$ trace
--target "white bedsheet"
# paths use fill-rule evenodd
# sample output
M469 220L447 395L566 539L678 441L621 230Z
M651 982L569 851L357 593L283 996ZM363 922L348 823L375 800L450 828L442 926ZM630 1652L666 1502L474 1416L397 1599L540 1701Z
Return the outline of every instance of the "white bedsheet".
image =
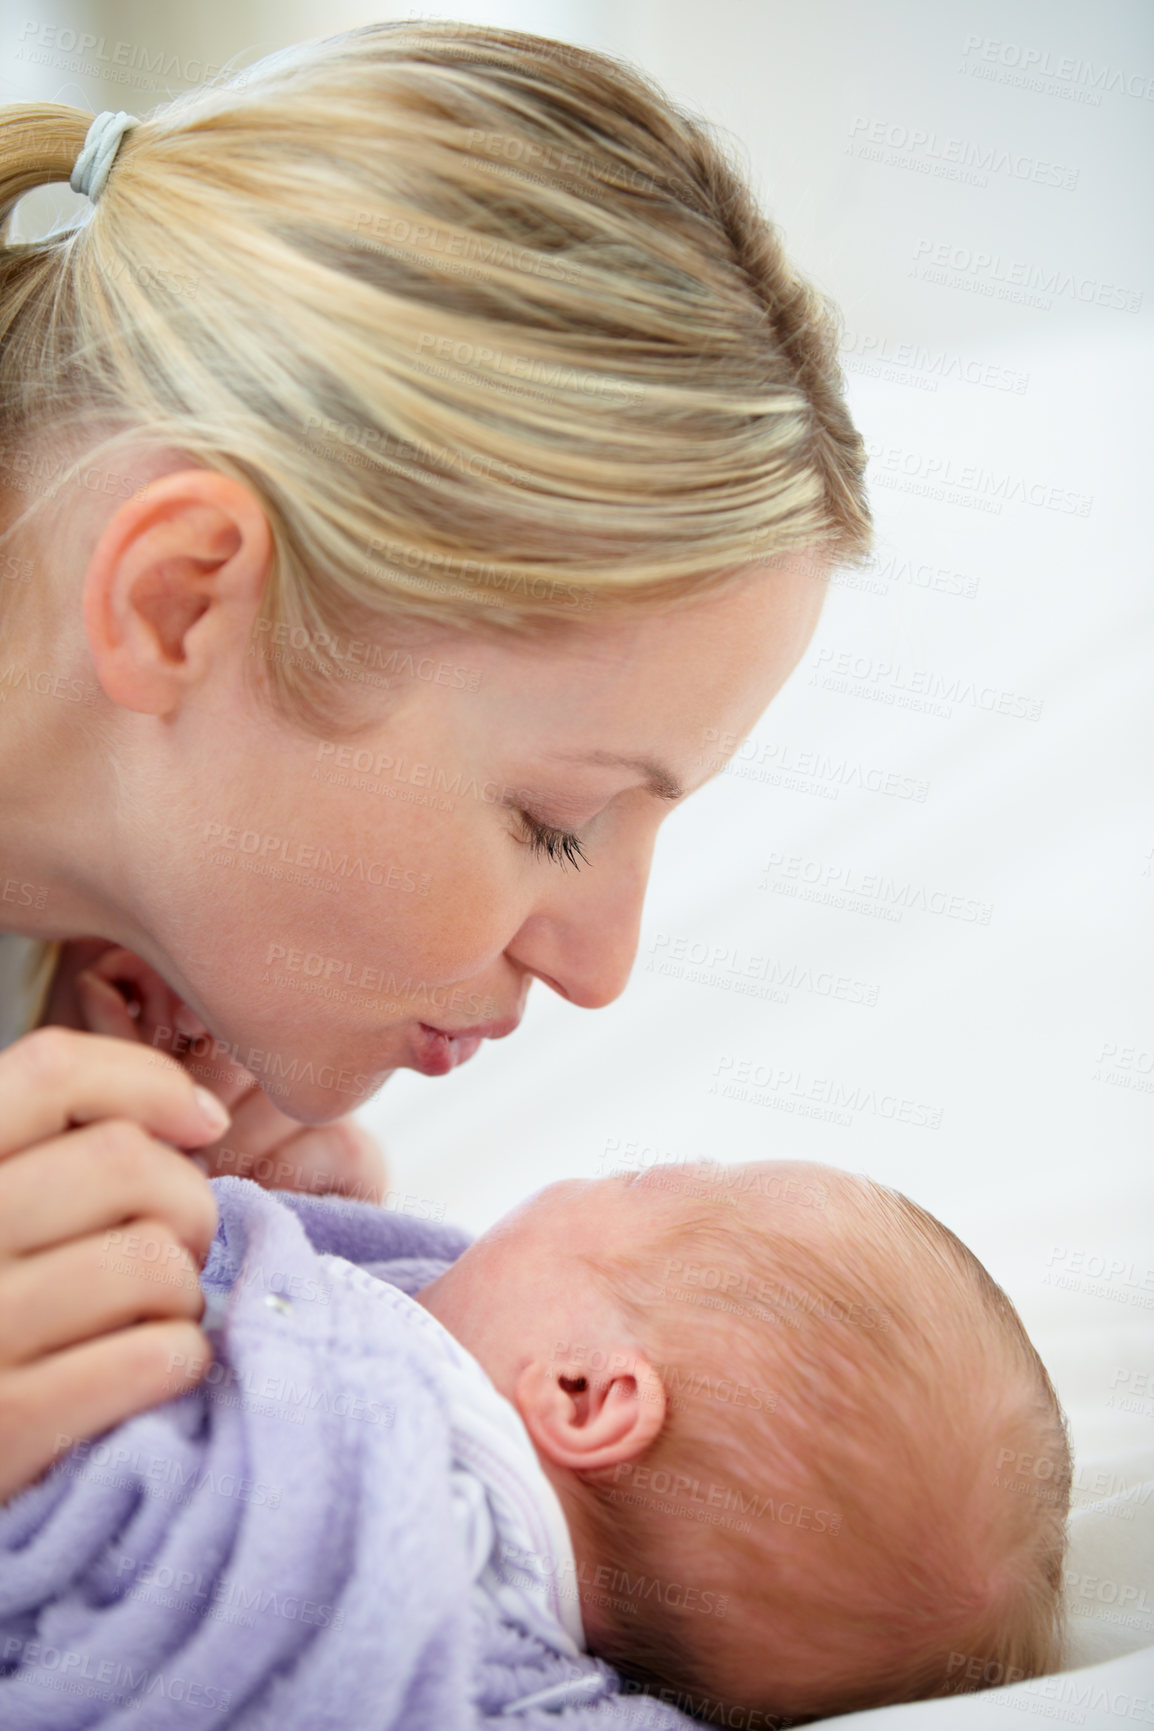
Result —
M1126 93L1154 64L1149 7L944 5L719 0L707 29L688 0L575 12L585 41L627 54L739 137L791 248L843 305L851 400L870 445L880 544L875 568L834 586L813 649L728 771L668 819L660 840L635 976L618 1004L589 1016L537 986L524 1028L444 1081L398 1075L366 1113L393 1151L397 1206L436 1207L478 1229L542 1182L634 1159L798 1155L869 1172L926 1204L966 1239L1017 1303L1069 1413L1078 1466L1069 1568L1070 1668L1053 1679L853 1718L874 1725L1016 1728L1033 1715L1094 1728L1154 1723L1154 1193L1152 1186L1154 821L1148 424L1151 397L1149 176L1154 105ZM1036 89L1016 76L1027 48L1059 69ZM750 1066L745 1098L715 1091ZM1036 176L1029 162L1061 166L1066 184Z

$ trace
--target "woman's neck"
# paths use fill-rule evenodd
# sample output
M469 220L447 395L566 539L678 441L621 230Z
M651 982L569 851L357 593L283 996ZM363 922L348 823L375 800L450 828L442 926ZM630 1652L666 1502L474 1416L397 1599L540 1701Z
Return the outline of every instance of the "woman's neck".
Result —
M109 918L96 891L102 859L115 845L115 768L109 736L107 702L82 654L60 634L54 639L37 609L43 598L27 592L14 599L6 594L0 617L0 912L0 929L47 937L104 932Z

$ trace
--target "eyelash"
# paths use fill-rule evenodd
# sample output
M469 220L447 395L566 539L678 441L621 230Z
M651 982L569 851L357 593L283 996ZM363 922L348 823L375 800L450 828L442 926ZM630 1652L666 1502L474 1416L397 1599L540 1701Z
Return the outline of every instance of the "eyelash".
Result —
M527 834L528 843L536 857L547 857L555 863L562 865L571 864L579 869L578 860L584 860L586 864L590 863L583 852L579 838L573 834L542 824L523 809L519 814Z

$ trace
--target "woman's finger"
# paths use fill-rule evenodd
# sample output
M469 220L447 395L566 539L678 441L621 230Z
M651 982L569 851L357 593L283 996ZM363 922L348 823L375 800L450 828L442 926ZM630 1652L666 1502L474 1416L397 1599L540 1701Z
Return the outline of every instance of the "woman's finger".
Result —
M0 1502L33 1481L54 1459L76 1443L100 1434L123 1420L180 1394L199 1383L213 1358L211 1345L196 1324L184 1318L138 1324L0 1375Z
M130 1121L110 1118L13 1154L0 1164L0 1257L25 1255L95 1232L110 1230L142 1216L163 1220L200 1263L208 1252L218 1220L215 1200L205 1177L187 1158Z
M0 1307L6 1323L0 1339L0 1368L24 1365L53 1352L142 1321L183 1318L194 1322L203 1314L204 1300L192 1256L164 1221L146 1218L30 1256L0 1264Z
M0 1052L0 1158L81 1124L104 1118L131 1118L158 1137L184 1148L197 1148L220 1138L230 1119L226 1110L207 1090L200 1089L172 1057L127 1041L56 1027L41 1027Z

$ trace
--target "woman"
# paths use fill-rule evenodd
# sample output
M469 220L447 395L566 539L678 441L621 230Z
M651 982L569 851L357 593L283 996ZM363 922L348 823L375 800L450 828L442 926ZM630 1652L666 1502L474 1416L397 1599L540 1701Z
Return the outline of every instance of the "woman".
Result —
M264 1090L244 1107L315 1126L341 1119L399 1066L439 1075L517 1025L534 978L587 1008L612 1003L629 978L655 831L665 814L718 770L795 666L814 628L828 570L869 554L863 447L842 400L833 309L789 266L778 237L707 130L621 64L536 37L454 24L375 25L273 56L226 84L184 94L141 123L46 105L0 112L0 211L32 187L69 178L96 206L80 229L5 250L0 268L0 385L5 588L0 730L5 928L26 938L122 946L138 955L220 1055ZM216 1146L225 1127L156 1026L151 1046L48 1027L16 1040L0 1058L0 1306L8 1319L0 1373L0 1496L32 1480L58 1450L184 1387L168 1370L206 1353L196 1272L216 1221L205 1173L173 1151ZM167 1269L107 1253L106 1231L128 1224ZM73 979L97 1028L109 981Z

